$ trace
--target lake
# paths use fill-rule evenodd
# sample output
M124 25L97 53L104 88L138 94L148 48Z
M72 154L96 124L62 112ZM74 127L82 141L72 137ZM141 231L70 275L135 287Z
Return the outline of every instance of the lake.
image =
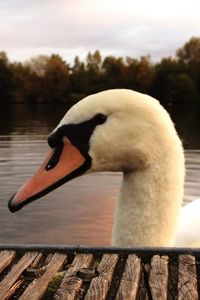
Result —
M121 177L121 173L105 173L83 176L67 183L51 193L27 206L15 214L11 214L8 210L7 203L10 197L24 181L30 177L37 169L49 150L46 141L48 134L57 124L67 109L62 106L46 106L26 107L22 105L14 105L7 107L3 107L0 112L0 217L1 221L0 226L0 242L5 244L12 243L57 244L107 245L110 244L114 210L117 195L119 188ZM200 150L196 149L189 149L185 150L187 171L186 176L184 203L191 201L200 195ZM193 145L199 145L198 135L192 131L193 140L192 141Z

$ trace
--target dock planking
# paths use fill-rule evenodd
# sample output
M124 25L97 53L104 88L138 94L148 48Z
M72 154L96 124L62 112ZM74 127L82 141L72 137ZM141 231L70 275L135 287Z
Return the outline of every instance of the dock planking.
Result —
M185 299L198 300L200 293L198 289L200 282L200 274L199 270L200 260L200 252L198 249L148 248L112 248L104 247L100 248L56 246L22 246L10 245L11 246L0 245L0 300L14 299L27 300L52 299L56 300L63 299L71 300L75 299L96 300L109 300L114 299L118 300L129 299L154 299L152 300L175 299L180 300Z

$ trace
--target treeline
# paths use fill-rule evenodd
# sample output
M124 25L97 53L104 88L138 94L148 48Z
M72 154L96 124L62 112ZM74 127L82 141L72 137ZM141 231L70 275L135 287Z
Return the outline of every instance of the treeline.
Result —
M50 56L38 56L25 63L15 62L10 62L5 52L0 52L0 101L6 103L13 102L36 103L49 103L69 102L74 103L86 95L110 88L127 88L150 94L158 99L162 102L185 101L200 101L200 38L191 38L183 47L179 49L174 57L164 58L159 63L153 63L148 56L137 59L129 57L124 58L120 57L108 56L103 59L99 51L92 53L89 52L85 61L81 61L77 55L72 66L71 66L55 53Z

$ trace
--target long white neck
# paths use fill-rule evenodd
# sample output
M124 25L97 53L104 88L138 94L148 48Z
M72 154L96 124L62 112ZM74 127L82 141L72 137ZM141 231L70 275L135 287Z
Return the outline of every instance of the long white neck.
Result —
M183 157L177 157L177 159L171 156L172 159L164 161L162 158L162 164L157 164L150 167L145 170L135 172L123 175L123 179L116 210L112 238L112 244L115 246L131 247L136 246L173 246L175 235L183 194L184 168Z

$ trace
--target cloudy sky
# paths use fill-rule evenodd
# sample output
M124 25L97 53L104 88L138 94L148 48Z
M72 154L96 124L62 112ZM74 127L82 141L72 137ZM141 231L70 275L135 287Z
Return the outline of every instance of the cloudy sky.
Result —
M24 61L40 54L44 54L59 53L67 62L72 62L74 57L78 55L83 59L89 51L100 50L103 55L127 56L136 57L150 54L153 60L158 60L162 57L175 54L175 51L193 36L200 36L200 0L169 0L165 1L159 0L0 0L0 50L6 51L11 61Z

